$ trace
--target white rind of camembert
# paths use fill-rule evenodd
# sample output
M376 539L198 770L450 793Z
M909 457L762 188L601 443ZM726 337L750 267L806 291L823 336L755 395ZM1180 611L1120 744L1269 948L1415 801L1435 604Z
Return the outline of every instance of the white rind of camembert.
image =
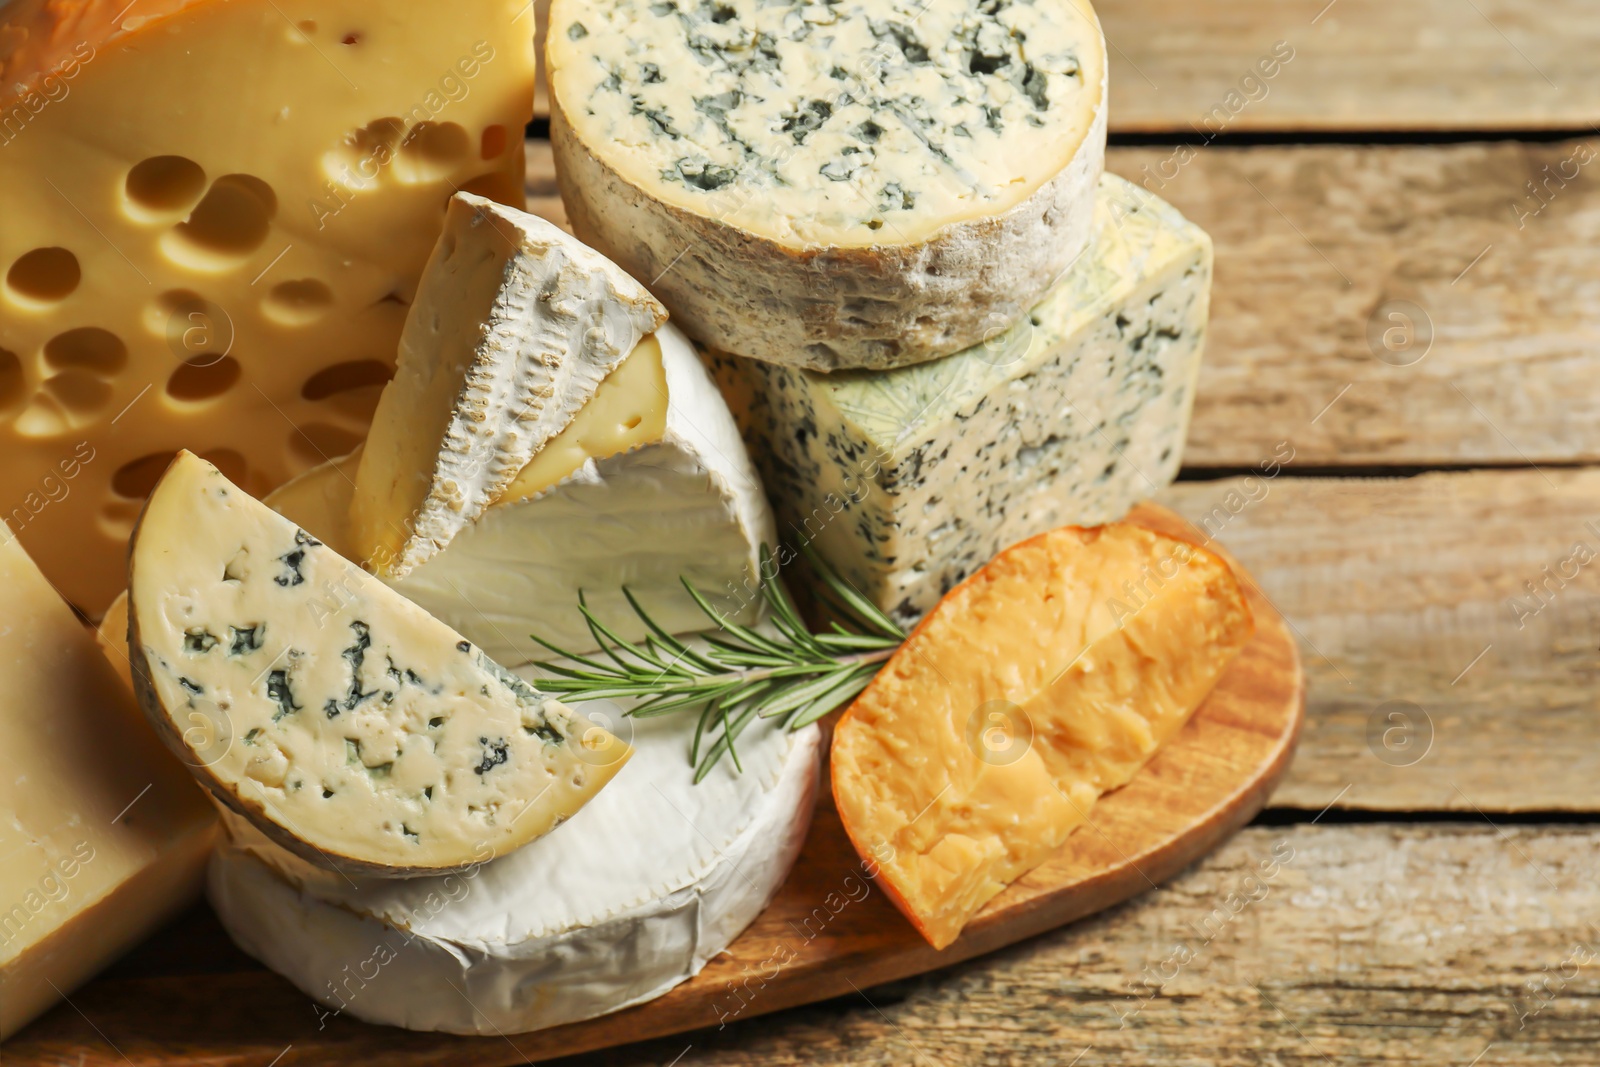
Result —
M961 350L1020 320L1087 245L1103 157L1106 115L1106 44L1088 0L837 0L554 0L546 50L551 93L551 135L563 199L576 234L650 285L688 335L713 347L759 359L822 370L903 366Z
M152 727L214 797L294 854L347 876L406 877L459 869L514 850L558 827L602 789L630 756L627 744L494 663L466 639L231 483L207 462L182 451L158 483L134 532L130 551L128 651L135 691Z
M689 342L669 324L644 341L604 383L566 431L551 440L476 521L457 532L445 548L400 578L385 578L392 587L468 637L498 662L515 666L550 657L530 632L576 653L596 647L578 607L580 593L602 622L628 640L642 640L648 631L622 595L624 585L661 626L674 634L706 629L713 625L683 588L685 578L735 622L754 622L758 613L759 546L776 543L771 512L732 415ZM341 552L356 552L345 523L359 453L315 469L267 496L267 503Z
M751 730L740 738L741 775L727 759L697 786L684 756L693 722L672 718L639 720L632 739L636 754L615 782L558 832L488 864L444 877L394 882L347 881L290 857L235 818L228 820L234 839L214 856L210 873L210 900L237 944L334 1012L413 1029L489 1035L530 1031L593 1017L652 999L697 973L761 912L782 884L803 843L814 801L821 748L818 728ZM706 1025L718 1021L708 1007Z
M402 332L396 374L381 396L357 476L351 530L358 553L378 573L399 578L436 553L498 497L548 440L565 429L609 373L667 318L665 309L641 286L606 259L545 220L468 193L457 193L449 202L442 234L426 267Z

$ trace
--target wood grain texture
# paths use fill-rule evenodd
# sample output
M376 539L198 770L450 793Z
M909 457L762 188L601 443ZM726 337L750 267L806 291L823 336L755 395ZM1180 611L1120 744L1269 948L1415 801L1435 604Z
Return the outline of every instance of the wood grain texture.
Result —
M1007 1067L1040 1064L1083 1067L1362 1067L1378 1064L1441 1067L1536 1067L1593 1064L1600 1037L1600 895L1593 868L1600 832L1591 827L1492 827L1480 821L1456 825L1249 828L1184 876L1121 907L971 964L754 1022L564 1061L563 1067L663 1067L728 1067L827 1064L836 1067Z
M1095 6L1109 42L1112 132L1218 131L1218 119L1206 126L1205 116L1236 92L1238 101L1221 132L1256 130L1464 130L1583 129L1600 119L1600 69L1591 58L1600 44L1600 9L1582 0L1552 0L1534 5L1520 0L1230 0L1226 3L1198 3L1193 0L1097 0ZM1295 52L1275 77L1253 86L1241 82L1280 40Z
M1220 134L1253 131L1521 130L1586 128L1600 119L1600 69L1591 59L1600 46L1600 10L1582 0L1551 0L1538 4L1508 0L1410 0L1231 0L1226 4L1175 0L1100 0L1095 5L1109 43L1112 133ZM1273 78L1263 78L1259 64L1281 42L1291 50ZM549 116L541 79L535 117Z
M1185 463L1195 467L1252 466L1283 440L1294 442L1302 466L1516 464L1600 459L1600 391L1590 386L1600 339L1600 302L1595 299L1596 247L1600 245L1600 186L1592 174L1600 160L1600 137L1590 142L1394 147L1337 146L1199 150L1168 181L1170 149L1122 149L1111 152L1107 167L1158 192L1213 235L1217 252L1210 329ZM1577 156L1592 162L1565 168L1578 176L1560 188L1552 181L1543 210L1526 186ZM1410 335L1395 311L1417 324Z
M1176 166L1172 149L1124 148L1109 152L1108 168L1157 192L1212 234L1217 249L1210 329L1186 457L1189 467L1251 468L1288 441L1300 466L1517 464L1600 460L1600 389L1593 388L1593 359L1600 350L1600 181L1600 138L1595 137L1593 162L1576 168L1577 178L1532 197L1525 183L1545 179L1590 145L1587 141L1366 148L1346 146L1195 149L1191 160ZM563 222L548 143L528 142L530 210ZM1382 345L1386 331L1405 329L1395 310L1417 323L1411 347L1392 351Z
M14 1039L5 1052L23 1062L135 1063L192 1064L220 1060L263 1065L293 1044L298 1065L381 1058L387 1064L508 1064L712 1026L863 989L971 958L1119 903L1172 877L1211 850L1259 812L1288 767L1304 711L1304 679L1292 637L1268 604L1251 591L1258 631L1190 722L1128 785L1104 798L1058 856L1018 881L988 904L950 948L936 953L868 880L824 789L805 850L778 897L740 938L697 977L648 1004L597 1020L499 1040L417 1034L338 1018L323 1023L312 1001L261 969L194 980L192 975L94 982ZM1159 529L1183 531L1178 517L1145 507L1138 520ZM105 1043L85 1039L85 1018L105 1032Z
M1440 472L1400 479L1259 477L1177 484L1161 498L1226 543L1296 628L1311 681L1306 732L1293 771L1273 803L1318 810L1337 798L1339 806L1373 810L1600 811L1600 748L1595 742L1600 713L1600 469Z

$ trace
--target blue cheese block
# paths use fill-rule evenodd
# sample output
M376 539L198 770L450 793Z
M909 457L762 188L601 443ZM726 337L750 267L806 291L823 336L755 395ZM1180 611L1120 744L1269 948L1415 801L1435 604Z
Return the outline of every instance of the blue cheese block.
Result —
M984 342L941 360L894 370L825 374L713 353L710 357L754 448L787 543L808 543L880 607L907 622L921 616L954 586L1006 546L1053 527L1109 522L1172 481L1178 471L1205 336L1212 265L1211 239L1164 201L1109 174L1100 180L1092 245L1023 322L995 329Z

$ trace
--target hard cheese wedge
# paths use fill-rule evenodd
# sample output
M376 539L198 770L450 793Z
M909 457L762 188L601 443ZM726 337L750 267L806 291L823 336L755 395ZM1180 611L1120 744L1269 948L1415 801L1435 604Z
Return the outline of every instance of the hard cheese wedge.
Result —
M300 862L232 819L232 844L220 850L210 874L210 900L235 941L334 1013L410 1028L494 1036L560 1025L652 999L701 970L762 911L784 880L800 849L813 809L821 747L818 731L751 730L740 738L741 774L727 759L697 785L685 758L694 716L623 720L637 753L614 783L558 832L493 862L444 878L352 882ZM715 1005L706 1006L707 1021L716 1020Z
M1023 322L955 356L899 371L823 375L720 356L716 368L756 455L786 535L808 543L877 605L909 623L1008 544L1063 524L1091 525L1120 518L1131 505L1172 480L1179 467L1206 330L1212 260L1210 238L1164 202L1114 176L1101 180L1094 241L1074 267Z
M935 948L947 946L985 902L1051 855L1083 821L1099 796L1124 784L1185 723L1253 632L1252 618L1238 582L1224 561L1202 548L1128 524L1057 530L1011 547L941 601L837 724L832 747L832 785L840 817L858 850L877 864L886 890Z
M179 446L204 454L256 494L361 441L449 196L459 187L519 206L523 203L523 128L531 108L533 19L526 0L474 0L416 8L349 0L167 0L20 1L0 6L0 448L0 507L53 583L80 608L97 615L124 584L123 550L142 501Z
M441 549L505 491L510 482L595 394L601 380L667 319L666 311L642 286L604 258L543 219L462 192L451 200L442 234L425 271L403 332L396 376L382 394L357 476L350 530L359 554L379 574L400 578Z
M505 853L544 835L580 808L609 781L629 755L628 746L496 665L470 642L223 478L213 466L182 452L154 491L133 537L129 577L130 647L134 682L147 716L174 751L219 800L245 816L286 849L335 870L395 877L454 869Z
M0 523L0 747L7 765L0 775L0 1017L0 1039L4 1039L188 904L197 895L216 824L210 804L141 720L133 698L98 652L89 634Z
M678 3L649 0L553 0L548 38L551 133L561 191L576 233L649 284L692 338L747 356L823 370L904 365L960 350L1021 318L1083 249L1090 235L1095 183L1102 170L1106 119L1105 42L1088 0L975 3L970 0L833 0L823 5L774 0Z
M686 339L669 325L640 343L563 432L549 441L477 520L457 533L447 546L401 578L387 579L394 588L468 637L502 664L519 665L550 656L530 633L575 652L594 648L594 638L578 609L580 594L601 622L629 640L642 640L646 629L623 595L624 586L669 633L704 629L710 623L681 585L686 578L733 621L752 622L758 614L759 547L775 541L771 513L728 408ZM362 558L346 519L362 459L360 453L315 469L269 495L267 503L350 558Z

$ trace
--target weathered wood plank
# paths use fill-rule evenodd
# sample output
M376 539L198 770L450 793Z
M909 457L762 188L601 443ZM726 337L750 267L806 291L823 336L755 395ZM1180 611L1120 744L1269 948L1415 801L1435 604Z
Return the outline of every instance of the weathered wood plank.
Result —
M1519 811L1600 809L1600 470L1437 472L1405 479L1242 478L1178 484L1158 498L1217 537L1248 569L1298 633L1310 683L1306 726L1295 765L1272 803L1317 810L1336 799L1340 807L1386 810Z
M1495 826L1472 815L1461 824L1258 827L1245 831L1189 871L1122 906L990 956L887 986L868 986L834 1001L563 1062L569 1067L768 1065L1121 1064L1285 1065L1468 1064L1494 1044L1481 1063L1507 1067L1589 1063L1600 1034L1600 885L1593 876L1600 831L1593 827ZM101 993L140 997L150 1030L167 1036L160 1047L118 1043L133 1062L226 1062L242 1065L374 1062L370 1033L339 1019L311 1046L292 1045L313 1005L282 982L255 970L206 972L178 966L147 977L124 973L73 998L83 1016L64 1008L50 1041L8 1045L7 1064L125 1063L110 1043L126 1035L107 1022ZM452 1043L427 1035L388 1031L384 1063L520 1062L519 1036ZM249 1020L254 1038L228 1058L200 1055L217 1031L236 1037L240 1018ZM193 1012L193 987L201 982L212 995L215 1010ZM851 905L899 921L878 894ZM760 998L762 987L747 980L729 997ZM212 938L221 936L203 915L189 918Z
M820 1005L674 1039L563 1061L569 1067L792 1065L1102 1064L1318 1067L1379 1064L1534 1065L1590 1063L1600 1035L1600 892L1592 873L1600 832L1592 828L1457 825L1252 828L1180 878L1119 908L970 964Z
M1186 458L1191 467L1250 467L1289 440L1302 466L1522 464L1600 460L1600 390L1593 388L1593 361L1600 343L1600 189L1577 159L1600 160L1598 142L1363 148L1343 146L1198 150L1174 171L1174 149L1115 149L1108 167L1158 192L1211 232L1217 244L1212 323ZM563 221L548 144L529 142L529 175L533 209ZM1551 183L1537 200L1526 187L1534 179Z
M1110 46L1111 132L1175 132L1205 136L1246 131L1528 130L1585 128L1600 119L1600 69L1591 59L1600 46L1600 10L1582 0L1553 0L1536 6L1514 0L1410 0L1231 0L1227 3L1197 3L1192 0L1100 0L1095 4ZM537 118L549 115L541 77L534 110Z
M1230 0L1224 3L1183 0L1098 0L1095 4L1111 47L1112 131L1240 132L1250 130L1464 130L1583 129L1600 119L1600 69L1591 58L1600 42L1600 9L1581 0L1529 4L1518 0ZM1274 78L1263 78L1256 63L1281 41L1294 53Z
M1600 148L1583 141L1540 145L1506 142L1451 146L1361 148L1344 146L1202 150L1170 180L1172 149L1124 149L1111 153L1109 169L1147 185L1212 233L1217 249L1212 321L1186 463L1203 466L1251 465L1284 439L1295 443L1301 464L1507 464L1600 459L1600 392L1591 387L1594 356L1599 350L1600 187L1579 160L1600 161ZM1537 200L1527 187L1564 168L1573 180L1553 179Z

